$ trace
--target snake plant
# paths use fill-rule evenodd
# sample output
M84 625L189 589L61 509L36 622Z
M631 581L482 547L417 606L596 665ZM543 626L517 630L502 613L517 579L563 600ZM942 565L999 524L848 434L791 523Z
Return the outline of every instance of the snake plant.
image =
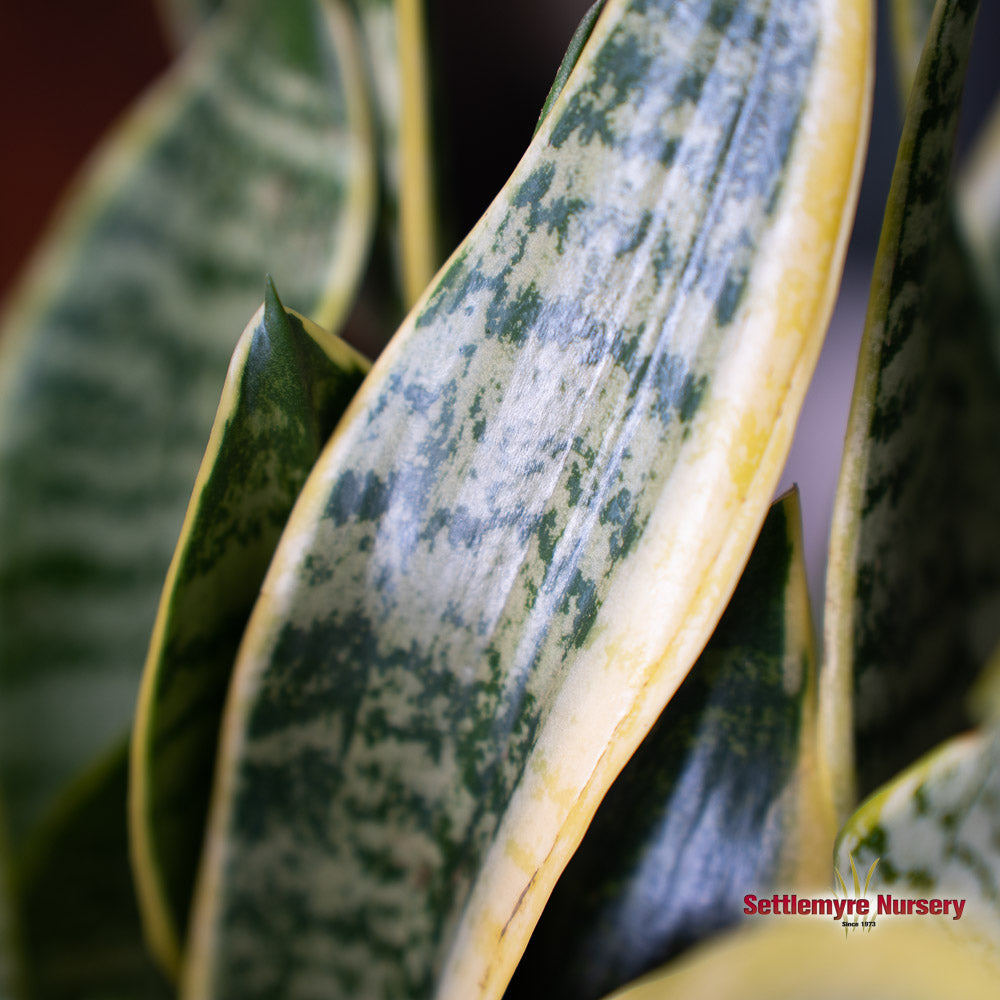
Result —
M108 138L4 312L0 350L0 1000L76 998L553 998L814 995L874 982L938 997L963 963L962 995L986 996L1000 957L996 680L1000 625L999 147L994 127L953 181L951 157L976 2L897 0L892 9L905 122L875 270L831 533L823 641L817 642L805 574L798 491L774 496L836 298L858 193L871 111L873 12L870 0L601 0L583 15L523 157L484 215L446 259L439 259L434 149L424 14L417 0L161 0L161 12L180 50L175 65ZM834 873L859 866L894 893L962 893L960 931L896 923L845 960L840 923L766 918L770 900L831 897ZM348 342L366 325L372 360Z

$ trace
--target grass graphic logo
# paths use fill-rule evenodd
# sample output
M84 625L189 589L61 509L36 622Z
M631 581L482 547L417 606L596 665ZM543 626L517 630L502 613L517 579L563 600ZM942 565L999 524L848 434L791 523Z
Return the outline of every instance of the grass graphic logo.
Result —
M870 932L877 925L873 914L869 920L870 903L867 897L869 887L880 859L876 858L872 863L867 873L862 891L858 873L853 856L849 853L849 860L852 877L854 894L852 899L850 895L844 878L838 868L834 867L834 873L839 883L845 901L854 902L854 919L847 918L842 920L842 925L845 929L845 936L850 930L862 928ZM834 893L839 900L840 895L835 888ZM858 920L859 915L862 919Z

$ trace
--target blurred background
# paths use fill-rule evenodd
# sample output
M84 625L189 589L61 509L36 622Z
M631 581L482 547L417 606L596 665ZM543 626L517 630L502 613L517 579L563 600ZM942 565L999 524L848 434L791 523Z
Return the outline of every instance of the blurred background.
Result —
M0 177L0 298L7 292L83 158L130 101L167 66L171 55L157 18L154 0L0 0L5 54L0 63L0 132L4 138ZM540 109L566 45L590 0L426 0L437 102L436 111L449 231L461 235L472 225L507 178L530 139ZM841 294L833 324L803 414L781 488L797 481L802 492L810 579L814 605L821 604L825 544L870 275L901 124L884 1L879 6L878 55L874 117L866 173ZM960 158L1000 90L1000 4L986 0L981 11L959 143Z

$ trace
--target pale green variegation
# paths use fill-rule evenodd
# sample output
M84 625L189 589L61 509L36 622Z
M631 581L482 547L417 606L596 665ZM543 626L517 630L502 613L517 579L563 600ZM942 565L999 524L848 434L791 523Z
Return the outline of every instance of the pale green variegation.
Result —
M805 577L798 495L795 491L773 505L731 601L704 652L602 802L580 846L556 886L505 997L509 1000L596 1000L741 919L744 893L827 884L833 832L831 803L823 801L815 770L815 644Z
M105 145L8 313L0 339L0 780L16 856L28 831L72 773L127 731L156 604L237 335L258 303L265 273L274 273L289 300L330 325L348 306L367 247L374 185L360 57L350 15L338 5L255 0L219 17Z
M173 993L148 956L142 935L129 867L125 813L123 807L127 785L127 744L123 742L73 781L32 838L15 881L26 983L25 997L39 1000L168 1000Z
M880 242L835 505L828 572L821 721L825 759L830 760L840 817L845 818L853 800L852 769L856 765L859 790L864 795L919 755L968 724L965 705L968 689L1000 637L1000 469L996 456L1000 433L1000 378L991 347L990 328L951 217L948 176L967 53L977 6L970 0L944 0L939 5L909 105Z
M862 804L845 825L837 840L836 863L846 867L851 856L859 868L866 868L878 857L877 873L869 895L890 894L897 898L966 900L961 915L923 916L922 920L935 921L966 944L980 948L1000 967L1000 730L990 729L953 739L920 759ZM884 922L902 919L897 916L878 916L879 930Z
M305 478L371 364L342 341L282 307L270 284L266 301L245 330L234 353L208 445L163 592L144 673L133 734L130 779L131 849L147 937L162 965L176 975L207 814L213 762L224 701L237 648L278 539Z
M188 998L341 996L494 997L501 993L547 894L609 785L679 684L721 615L767 509L826 323L849 226L868 107L869 11L866 3L717 3L610 0L563 90L511 180L377 363L302 492L252 617L231 689L182 995Z
M870 1000L939 1000L961 997L965 1000L993 1000L996 995L996 970L969 953L968 949L929 928L912 925L878 928L877 934L845 940L839 925L828 918L760 918L758 924L710 943L688 956L614 995L614 1000L781 1000L831 1000L848 997Z
M980 282L993 312L996 351L1000 357L1000 101L998 101L968 157L957 184L957 200L963 235L967 239Z

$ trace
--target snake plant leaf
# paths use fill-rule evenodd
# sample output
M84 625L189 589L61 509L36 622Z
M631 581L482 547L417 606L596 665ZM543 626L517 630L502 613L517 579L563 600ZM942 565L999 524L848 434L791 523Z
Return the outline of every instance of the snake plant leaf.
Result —
M163 592L141 686L133 737L130 777L131 844L139 896L150 946L165 968L176 974L208 808L211 771L224 700L237 648L279 536L308 473L370 365L344 342L282 307L271 284L265 304L253 318L237 345L208 445Z
M889 0L889 23L895 61L898 89L904 105L912 88L933 17L936 0Z
M931 898L963 901L961 912L919 918L939 921L944 929L982 950L1000 969L1000 731L994 728L960 736L934 749L867 799L846 823L838 838L836 853L838 866L852 858L860 868L878 858L877 891L900 901Z
M854 765L861 794L867 794L926 750L969 725L965 707L968 689L1000 637L1000 465L995 461L1000 434L1000 378L992 351L990 325L952 221L948 173L965 63L977 6L970 0L943 0L937 11L908 109L878 252L835 504L828 571L821 723L824 759L830 763L841 821L851 809Z
M764 895L782 886L827 883L834 833L831 803L818 786L815 755L815 646L805 574L798 494L793 491L773 505L727 610L694 667L605 797L575 855L556 886L506 994L507 1000L594 1000L668 961L691 945L740 920L748 890Z
M572 73L513 176L382 354L307 481L281 541L244 638L227 704L203 867L199 875L182 996L194 998L348 995L495 997L503 991L546 898L608 788L686 674L725 608L769 506L829 315L853 207L869 104L870 11L866 3L609 0Z
M998 99L961 172L957 189L957 202L963 233L969 245L983 289L993 311L995 336L995 345L1000 353L1000 101Z
M281 282L290 302L310 309L326 326L336 325L351 299L366 250L375 194L362 65L351 16L344 8L298 0L278 4L257 0L222 15L109 141L66 213L7 318L0 343L0 778L15 856L29 830L71 775L127 731L157 602L236 338L257 303L268 270Z
M705 997L714 1000L825 1000L836 997L879 998L883 1000L939 1000L958 996L966 1000L988 1000L996 995L996 971L956 942L930 928L912 924L880 927L870 936L854 936L847 941L829 918L787 920L765 917L776 922L727 935L615 994L614 1000L688 1000Z
M29 996L41 1000L168 1000L173 994L146 951L129 867L125 809L128 751L125 740L71 784L33 838L19 871L16 893L19 904Z

